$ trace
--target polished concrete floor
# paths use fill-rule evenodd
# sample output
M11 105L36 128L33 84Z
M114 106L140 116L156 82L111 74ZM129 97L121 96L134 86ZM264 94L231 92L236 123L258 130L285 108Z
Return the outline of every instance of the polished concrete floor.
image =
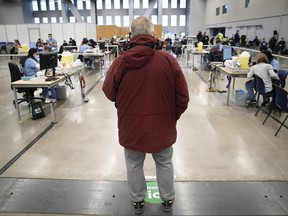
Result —
M67 99L56 103L57 124L51 126L51 118L49 105L43 104L46 117L38 120L30 120L29 111L25 102L20 105L22 121L18 121L16 111L12 105L13 93L10 88L10 78L7 58L1 57L0 62L0 77L2 81L0 88L0 140L0 167L1 171L0 182L9 179L50 180L112 182L118 181L125 182L126 178L126 172L123 154L123 148L117 143L117 118L114 104L106 99L101 89L103 81L100 70L87 71L86 76L87 85L85 90L90 89L86 98L90 100L86 104L81 97L80 88L77 78L73 78L75 89L67 89ZM178 58L182 67L189 86L190 100L188 108L177 124L178 132L178 139L174 146L175 181L179 184L187 182L245 182L288 182L288 132L286 128L282 128L278 135L273 136L280 125L270 117L264 125L261 124L267 115L262 111L255 117L256 107L247 108L235 105L233 94L230 107L226 107L226 101L227 93L207 92L209 72L200 70L194 72L187 66L185 58ZM145 162L145 174L148 179L155 179L155 166L152 158L149 154ZM16 213L4 212L2 206L4 201L0 199L0 215L39 215L39 213L25 211ZM245 78L236 79L235 89L244 89ZM226 83L225 76L217 85L225 90ZM283 120L284 114L274 113L275 117ZM196 64L200 69L199 60L196 56ZM22 150L20 157L14 157ZM69 214L83 214L76 211ZM42 134L45 129L50 126L46 133ZM62 212L53 212L56 216ZM288 197L287 189L284 196ZM189 211L182 214L190 215ZM222 187L223 193L226 187ZM190 200L184 200L185 204Z

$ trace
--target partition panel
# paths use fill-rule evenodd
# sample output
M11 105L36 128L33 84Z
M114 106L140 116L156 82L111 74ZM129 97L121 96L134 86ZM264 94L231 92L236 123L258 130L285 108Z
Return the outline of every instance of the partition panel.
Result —
M21 44L25 44L29 45L30 39L29 41L29 36L27 24L22 24L24 25L16 25L17 29L18 36L18 40L19 40Z
M6 25L7 40L8 42L12 42L16 39L18 39L18 37L16 25ZM20 42L21 44L21 41Z
M45 43L47 39L48 41L48 34L51 33L52 33L51 30L51 25L49 24L40 24L39 26L40 32L40 34L41 40L42 38Z
M63 24L51 24L51 29L52 37L57 40L58 50L59 48L63 43L64 40L66 40L68 43L69 39L69 38L66 39L67 38L63 38Z
M0 25L0 42L6 42L7 41L6 30L6 26L4 25Z
M68 39L68 42L70 37L75 38L75 27L73 23L63 23L63 39L67 41Z

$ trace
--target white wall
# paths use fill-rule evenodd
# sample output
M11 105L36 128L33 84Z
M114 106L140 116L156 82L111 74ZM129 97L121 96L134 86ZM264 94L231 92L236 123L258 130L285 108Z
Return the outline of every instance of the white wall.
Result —
M288 0L279 0L275 1L267 0L251 0L248 8L245 8L245 1L225 0L207 0L206 5L205 27L208 28L222 27L226 27L226 37L231 37L236 31L238 28L240 31L240 35L247 35L248 40L252 40L256 35L260 39L264 37L268 40L273 34L273 30L277 30L281 38L282 36L286 40L288 40ZM222 14L222 6L226 4L228 5L228 10L226 14ZM216 8L220 6L220 15L216 16Z
M78 23L62 23L60 24L32 24L10 25L0 25L0 42L12 42L16 39L20 39L19 40L21 44L29 44L29 42L36 42L39 37L45 41L48 39L48 33L52 33L53 38L57 40L59 48L65 39L68 43L70 37L75 39L78 45L79 45L83 38L85 37L96 40L96 24Z
M206 0L190 0L190 12L188 16L189 22L188 20L189 30L189 35L197 35L198 31L200 31L204 32L205 30L205 18L206 4Z

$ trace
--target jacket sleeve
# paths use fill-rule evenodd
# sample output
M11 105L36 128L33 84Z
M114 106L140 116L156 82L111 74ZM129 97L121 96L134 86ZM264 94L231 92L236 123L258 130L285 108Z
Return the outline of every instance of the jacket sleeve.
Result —
M270 77L274 79L279 80L279 77L278 76L274 71L273 67L270 65L269 66L268 72L270 76Z
M252 66L249 71L247 75L248 80L249 79L253 78L254 72L254 66Z
M180 66L176 68L176 84L175 82L176 98L175 111L176 111L175 115L177 120L179 119L182 113L186 110L188 106L189 98L188 86L184 75L180 67Z
M116 59L115 59L106 74L106 77L102 87L102 89L107 98L113 102L117 101L116 100L119 85L121 80L120 81L121 71L125 69L123 65L119 62L121 62L120 58Z

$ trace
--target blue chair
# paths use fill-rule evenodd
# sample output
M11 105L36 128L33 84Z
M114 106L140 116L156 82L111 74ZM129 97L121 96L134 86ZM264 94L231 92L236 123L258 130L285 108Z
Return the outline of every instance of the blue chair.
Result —
M263 101L259 107L255 115L256 117L261 108L267 104L267 99L269 99L269 97L273 97L274 95L274 91L268 92L266 94L265 89L265 85L262 79L262 78L257 75L254 75L254 79L255 83L254 87L255 93L253 98L257 95L257 99L258 103L259 101L260 94L263 98ZM247 107L252 103L250 102Z
M278 76L280 80L280 86L283 88L285 88L286 84L286 78L288 74L288 71L283 70L279 70L278 72Z
M281 124L276 133L275 134L276 137L278 133L282 127L283 126L287 128L287 127L288 126L284 125L286 120L287 120L288 116L288 92L284 89L277 85L273 85L275 93L274 100L274 106L278 108L281 111L283 111L287 113L287 115L283 121L284 122L279 121L280 125ZM264 124L267 119L271 114L271 110L266 118L263 123Z

